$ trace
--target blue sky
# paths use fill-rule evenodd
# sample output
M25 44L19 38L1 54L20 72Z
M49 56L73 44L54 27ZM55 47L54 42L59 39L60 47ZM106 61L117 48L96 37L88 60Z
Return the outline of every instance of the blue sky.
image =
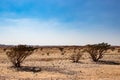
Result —
M0 44L23 44L44 45L79 45L92 44L96 43L105 42L109 43L113 45L120 45L120 36L119 38L120 32L120 0L0 0Z

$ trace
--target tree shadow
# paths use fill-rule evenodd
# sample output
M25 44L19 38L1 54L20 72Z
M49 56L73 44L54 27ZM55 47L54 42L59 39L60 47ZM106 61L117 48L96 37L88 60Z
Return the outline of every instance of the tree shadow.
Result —
M72 75L76 74L76 71L73 71L63 68L51 66L45 66L37 67L23 66L19 67L21 68L16 68L12 66L11 68L13 68L18 71L22 71L29 72L37 73L43 71L52 72L59 73L63 74Z
M80 61L76 62L71 61L71 63L76 64L85 64L85 63Z
M63 74L72 75L76 74L76 71L69 70L64 68L55 67L51 66L43 66L41 67L42 71L52 72L59 73Z
M96 63L98 64L102 64L115 65L120 65L120 62L111 61L101 60Z
M35 72L40 72L41 70L41 68L39 67L33 67L25 66L21 66L21 67L16 69L17 71L21 71L32 72L37 73Z

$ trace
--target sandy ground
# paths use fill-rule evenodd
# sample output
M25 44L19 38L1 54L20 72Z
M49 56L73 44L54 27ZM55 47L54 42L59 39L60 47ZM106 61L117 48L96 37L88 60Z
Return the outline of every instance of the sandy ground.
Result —
M104 57L100 62L96 63L91 60L89 54L85 53L79 62L80 63L72 63L71 59L70 61L69 58L72 53L73 53L72 50L68 49L65 50L65 54L63 55L61 55L61 52L56 48L54 49L47 49L39 50L25 59L25 60L22 64L22 69L18 71L13 68L11 68L11 64L12 65L5 54L6 53L1 50L0 51L0 80L120 80L120 53L119 53L116 51L110 53L106 53ZM36 73L35 70L38 70ZM49 55L48 53L49 51Z

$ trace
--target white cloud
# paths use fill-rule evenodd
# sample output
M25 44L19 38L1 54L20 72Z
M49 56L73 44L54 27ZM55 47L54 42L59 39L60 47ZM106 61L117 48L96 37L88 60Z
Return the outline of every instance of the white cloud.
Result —
M36 19L20 18L22 19L6 19L2 21L2 25L0 25L0 43L3 44L26 44L43 45L79 45L95 43L102 42L107 42L113 44L118 44L120 39L116 36L113 34L109 34L109 32L104 33L102 32L105 32L104 29L99 27L99 29L96 27L92 25L86 24L88 25L76 23L65 23L55 20L57 19L50 20L46 20L48 21ZM102 25L98 25L100 26L104 27ZM112 35L113 37L113 38L111 37ZM92 26L94 27L91 27ZM98 31L95 31L96 30Z
M70 42L71 36L74 37L74 34L71 34L71 31L70 33L68 29L68 32L65 32L64 30L59 31L59 28L64 26L64 24L62 24L54 20L43 21L35 19L6 19L5 21L4 19L4 24L10 23L10 25L8 24L9 25L0 26L0 30L2 31L0 35L1 36L0 41L0 43L11 44L31 44L48 45L61 44L65 45L63 44L70 44L75 42Z

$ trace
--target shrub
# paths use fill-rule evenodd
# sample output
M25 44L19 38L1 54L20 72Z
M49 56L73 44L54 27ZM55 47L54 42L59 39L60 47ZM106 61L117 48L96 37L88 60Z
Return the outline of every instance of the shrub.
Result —
M93 61L97 62L99 59L103 58L103 54L109 49L110 49L110 45L106 43L101 43L99 44L87 45L86 51L89 53Z
M43 49L44 48L40 48L41 52Z
M70 60L72 60L72 62L78 63L83 54L82 53L79 49L78 53L75 48L74 50L74 53L70 56Z
M64 48L59 48L60 52L61 50L61 55L64 55Z
M47 53L48 57L50 53L48 51Z
M22 45L18 45L18 46L11 47L9 50L5 50L6 52L6 54L11 62L12 62L13 66L17 68L22 66L21 65L21 64L27 56L31 55L34 50L38 48L31 47L33 46Z
M78 63L83 54L81 53L75 53L70 56L70 60L72 60L72 62Z
M115 50L115 47L111 46L113 47L110 47L110 50L113 51Z
M118 49L118 53L120 53L120 49Z

